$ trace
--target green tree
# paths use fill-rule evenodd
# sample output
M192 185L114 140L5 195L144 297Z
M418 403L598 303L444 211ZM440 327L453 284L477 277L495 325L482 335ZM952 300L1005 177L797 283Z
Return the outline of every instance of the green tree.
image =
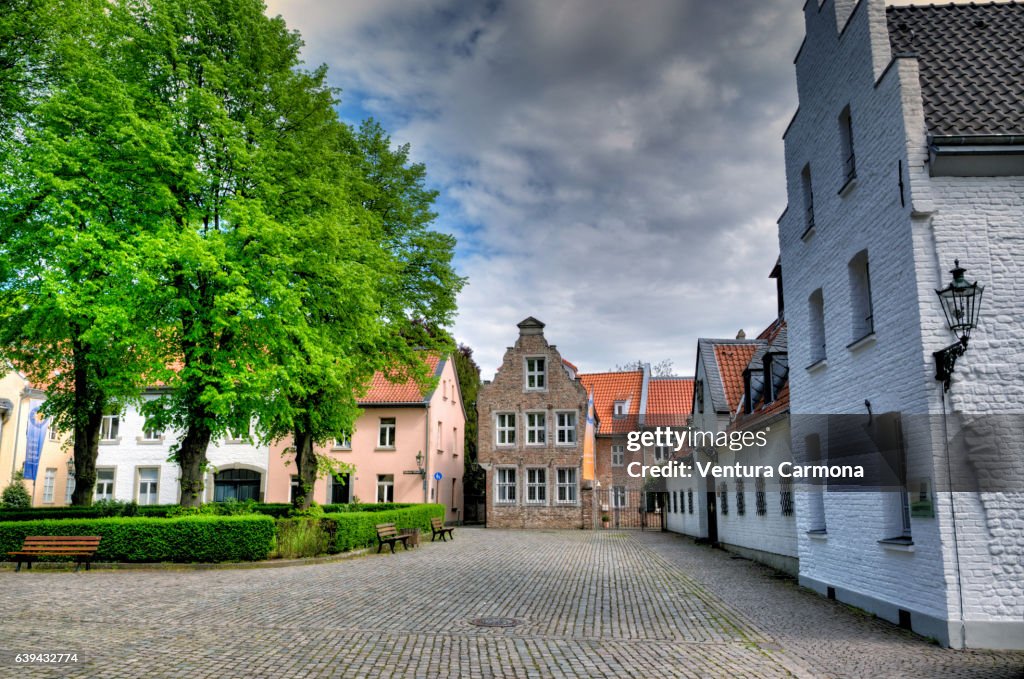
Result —
M651 368L651 375L657 377L671 377L675 375L672 359L664 359L656 363ZM642 360L638 360L615 366L615 371L634 371L643 370L644 366L648 362Z
M32 502L31 497L28 491L25 487L21 472L16 472L11 482L0 494L0 507L7 509L18 509L30 507Z
M466 411L464 473L464 493L468 495L478 495L483 493L483 476L476 472L477 452L477 436L478 418L476 405L480 382L480 368L473 358L473 351L471 347L460 343L457 350L453 355L454 364L459 382L463 405Z
M4 91L22 107L14 124L16 144L9 139L1 146L0 175L4 188L0 193L0 353L49 392L44 409L59 430L73 431L77 483L72 503L85 506L91 503L102 416L137 398L142 385L161 363L156 351L148 302L157 288L147 269L147 257L154 249L153 231L139 226L159 224L167 208L152 169L152 156L161 154L163 134L138 117L115 58L125 41L103 1L62 2L59 21L42 21L38 38L46 47L20 53L19 70L32 80L30 99ZM21 7L44 7L42 3L21 2Z

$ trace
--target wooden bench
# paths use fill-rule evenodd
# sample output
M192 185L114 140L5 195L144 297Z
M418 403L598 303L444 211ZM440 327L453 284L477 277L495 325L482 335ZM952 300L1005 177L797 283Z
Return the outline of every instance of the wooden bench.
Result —
M19 572L23 562L27 563L30 571L34 560L41 556L63 556L76 558L76 573L82 564L86 564L86 571L90 569L91 561L97 550L102 536L27 536L20 551L8 552L8 555L14 557L17 563L15 572Z
M399 534L394 523L376 524L376 529L378 541L378 554L380 553L384 545L387 544L391 547L391 553L395 554L395 544L400 542L405 549L409 549L408 541L410 536Z
M432 538L432 543L439 534L442 537L442 541L446 541L449 535L454 541L453 528L444 526L441 518L431 518Z

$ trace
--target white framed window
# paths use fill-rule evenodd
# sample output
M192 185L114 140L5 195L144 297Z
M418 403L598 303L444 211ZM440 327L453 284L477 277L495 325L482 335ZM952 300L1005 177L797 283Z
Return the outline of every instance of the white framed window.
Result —
M119 415L104 415L101 421L100 436L100 441L114 441L118 440L119 421Z
M624 465L625 449L624 444L613 444L611 447L611 465L614 467L620 467Z
M340 449L351 450L351 439L349 433L343 433L342 436L334 438L332 442L332 449Z
M158 492L159 468L139 468L138 473L138 491L136 499L137 503L141 505L153 505L158 504Z
M58 440L58 434L57 430L53 427L51 421L48 431L48 440L52 442Z
M628 413L628 401L623 400L619 400L614 402L613 407L613 418L624 418Z
M515 413L496 413L496 444L500 446L511 446L515 444L516 440L516 417Z
M613 508L625 508L627 503L627 491L625 486L620 485L618 486L613 486L612 491L612 504Z
M556 468L556 498L558 503L576 503L578 495L577 492L577 472L576 468Z
M577 413L574 411L562 411L556 413L556 444L561 445L571 445L576 443L577 425Z
M72 501L72 497L76 486L76 481L73 475L69 474L66 480L65 495L65 505L70 505Z
M516 501L516 469L512 468L498 468L496 471L496 488L497 492L496 499L496 503L509 504L514 504Z
M377 503L389 503L394 502L394 474L377 475Z
M114 496L115 469L111 468L105 469L96 469L96 482L94 492L94 501L107 500L112 500Z
M525 382L527 390L546 390L546 359L543 357L527 357L525 360Z
M394 448L396 437L396 419L392 417L390 418L380 418L378 444L378 448Z
M654 449L654 459L658 462L666 462L670 460L673 450L671 446L656 446Z
M529 504L547 504L547 468L526 468L526 496L525 501Z
M156 427L148 423L147 423L143 430L142 441L151 442L161 441L163 438L163 430Z
M50 504L54 503L54 490L57 468L47 468L45 471L43 493L43 503Z
M542 445L546 443L546 413L542 412L531 412L526 414L526 445Z

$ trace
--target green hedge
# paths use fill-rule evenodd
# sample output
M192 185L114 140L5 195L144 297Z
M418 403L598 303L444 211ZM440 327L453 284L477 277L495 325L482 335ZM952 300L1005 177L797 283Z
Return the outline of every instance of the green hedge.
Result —
M11 510L0 510L0 522L9 521L19 521L65 519L79 519L102 518L119 515L123 508L114 509L103 507L87 507L67 506L65 507L40 507ZM136 507L137 516L164 518L174 505L145 505Z
M324 513L372 512L389 511L397 509L403 509L420 505L412 503L347 503L343 504L329 504L323 505Z
M441 518L445 517L445 506L437 504L420 504L398 509L390 509L378 511L344 512L327 514L326 518L336 523L334 538L333 551L341 552L376 544L376 534L375 525L383 523L395 523L397 528L419 528L423 531L430 531L430 519L434 517Z
M275 543L276 525L271 517L255 515L243 516L195 516L166 519L135 517L127 518L76 519L0 522L0 558L6 558L6 552L19 550L26 536L45 535L102 535L96 561L127 562L200 562L253 561L266 559Z

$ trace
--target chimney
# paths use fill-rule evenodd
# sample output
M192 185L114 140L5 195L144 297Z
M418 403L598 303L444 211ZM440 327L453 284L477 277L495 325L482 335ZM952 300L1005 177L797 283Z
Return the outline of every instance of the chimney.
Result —
M737 334L736 337L737 340L742 340L746 339L746 334L744 330L740 329Z
M517 326L520 330L520 337L524 337L530 335L543 335L544 323L531 316L518 323Z

